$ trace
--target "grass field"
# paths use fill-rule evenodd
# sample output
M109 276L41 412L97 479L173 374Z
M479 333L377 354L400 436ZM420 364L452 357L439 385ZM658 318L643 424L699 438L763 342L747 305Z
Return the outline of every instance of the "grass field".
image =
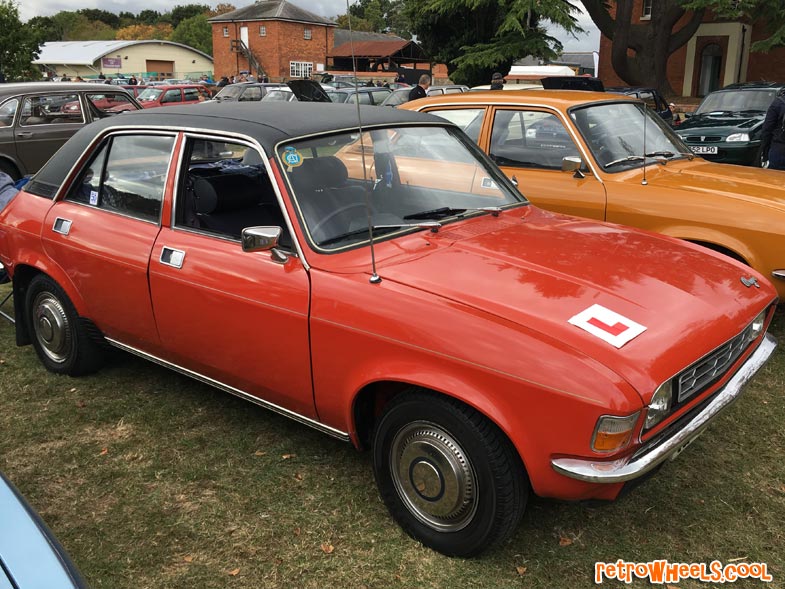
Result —
M768 562L775 583L737 582L732 587L785 587L785 354L780 350L735 405L674 462L628 496L612 504L592 505L533 500L512 542L475 560L449 559L422 547L407 537L388 516L376 493L369 455L288 420L134 357L117 353L99 374L79 379L53 376L41 367L31 347L15 348L12 326L0 320L0 469L14 482L52 528L94 589L169 588L517 588L592 588L594 561L669 559L675 562L747 560ZM785 312L779 310L772 331L785 342ZM678 587L701 587L688 581ZM641 581L632 587L651 587Z

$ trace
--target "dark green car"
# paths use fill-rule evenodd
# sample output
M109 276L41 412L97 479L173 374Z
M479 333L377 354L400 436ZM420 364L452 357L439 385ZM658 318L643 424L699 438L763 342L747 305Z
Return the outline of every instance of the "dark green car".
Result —
M694 153L710 161L757 166L761 166L761 131L766 111L774 99L778 90L784 84L767 82L732 84L705 97L694 114L676 128L676 132L686 143Z

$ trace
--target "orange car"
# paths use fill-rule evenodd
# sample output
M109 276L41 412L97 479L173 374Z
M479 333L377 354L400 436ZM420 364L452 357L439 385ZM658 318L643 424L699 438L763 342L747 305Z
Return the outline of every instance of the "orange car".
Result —
M785 294L785 173L709 162L695 155L663 121L639 101L617 95L576 91L524 91L471 93L428 98L409 103L400 108L433 113L458 124L519 185L519 189L536 205L558 212L639 227L691 241L744 262L771 279L782 298Z

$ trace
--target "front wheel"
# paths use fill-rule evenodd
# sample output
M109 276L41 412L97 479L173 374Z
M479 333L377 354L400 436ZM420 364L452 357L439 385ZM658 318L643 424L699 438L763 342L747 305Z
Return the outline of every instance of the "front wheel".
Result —
M37 275L29 284L25 302L26 318L33 345L41 361L47 369L55 373L75 376L92 372L98 369L102 363L103 355L99 347L91 338L82 324L71 302L59 285L46 275Z
M427 546L449 556L471 557L511 536L523 515L529 491L528 481L522 464L511 443L497 427L477 412L458 401L427 392L416 391L405 394L393 400L386 409L375 430L373 447L375 476L381 495L391 514L407 533Z

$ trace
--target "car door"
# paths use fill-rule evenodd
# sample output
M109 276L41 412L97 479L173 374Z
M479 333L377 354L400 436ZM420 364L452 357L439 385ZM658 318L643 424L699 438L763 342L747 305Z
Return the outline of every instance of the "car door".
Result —
M567 214L603 220L606 214L606 192L603 184L584 163L583 171L575 172L561 171L565 157L587 159L578 146L577 138L556 112L538 108L518 107L494 107L490 111L491 120L480 145L508 176L517 180L519 190L536 205L546 209Z
M14 131L17 155L29 174L35 172L80 128L85 124L84 114L81 110L75 111L61 110L65 104L79 103L79 93L60 92L56 93L26 96L22 100L22 105Z
M19 104L18 98L12 98L0 104L0 154L5 157L0 158L0 171L4 171L10 175L13 171L13 167L19 167L15 143L15 134L14 123ZM27 172L24 168L18 171L21 175Z
M266 169L256 150L236 140L186 135L173 218L165 221L152 253L150 272L150 287L158 329L168 357L177 364L230 388L235 394L264 400L310 418L316 417L313 401L308 330L309 277L300 259L291 255L284 264L273 258L270 252L243 252L240 239L242 229L249 226L285 226L284 218ZM284 249L292 246L287 231L282 243Z
M148 266L152 247L158 234L164 190L176 135L138 132L113 134L101 142L66 193L49 210L42 234L43 245L51 259L66 272L88 309L87 315L107 337L131 346L149 350L157 345L158 337L152 310L148 282Z

